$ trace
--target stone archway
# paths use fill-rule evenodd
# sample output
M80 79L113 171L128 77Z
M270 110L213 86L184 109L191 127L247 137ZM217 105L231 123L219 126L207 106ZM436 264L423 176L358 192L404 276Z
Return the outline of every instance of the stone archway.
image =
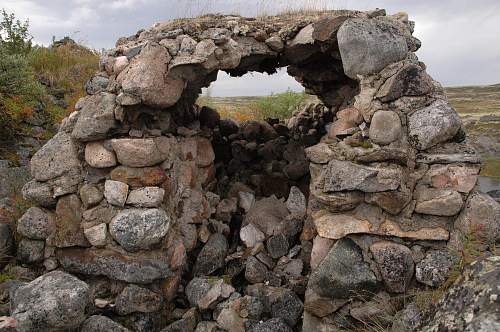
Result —
M100 301L112 318L135 330L138 312L151 314L151 330L162 328L175 306L194 308L173 324L187 324L198 319L198 312L211 313L220 328L243 332L245 324L279 324L284 330L302 325L304 330L316 330L339 323L331 319L338 311L352 324L364 321L364 310L351 297L362 292L400 294L419 283L436 287L443 279L453 260L442 247L461 244L459 240L473 221L468 215L473 201L487 200L479 194L469 195L474 189L480 161L466 144L458 116L446 100L442 88L427 73L414 53L421 43L412 36L413 24L404 13L387 16L383 10L368 12L344 11L258 18L212 15L157 24L121 40L101 60L101 71L87 85L89 95L78 102L77 111L64 120L58 134L31 159L32 180L24 187L24 195L44 208L31 208L20 223L44 220L41 234L21 230L20 253L27 248L47 248L46 271L59 266L66 272L74 273L90 284L101 281L115 307ZM241 125L220 118L214 110L194 105L200 91L214 81L219 69L238 76L250 71L269 72L284 66L309 92L318 96L323 103L307 106L286 124L251 121ZM42 261L25 254L27 264L40 265ZM438 272L432 269L435 258L443 264ZM71 321L73 328L82 321ZM56 323L43 322L49 328Z

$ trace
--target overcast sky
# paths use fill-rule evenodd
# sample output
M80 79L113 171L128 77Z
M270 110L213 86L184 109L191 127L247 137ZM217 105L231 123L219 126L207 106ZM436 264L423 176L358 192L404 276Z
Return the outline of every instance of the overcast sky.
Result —
M389 14L404 10L416 23L415 36L421 40L424 46L416 53L427 65L429 74L445 85L468 85L500 83L500 0L342 0L42 0L0 0L0 6L9 12L13 12L20 18L30 20L31 31L37 43L49 44L53 36L60 38L68 35L76 40L96 49L113 47L118 37L131 35L141 28L148 27L157 22L179 17L185 17L209 12L232 13L250 16L307 6L332 9L358 9L365 10L377 8L386 8ZM259 74L249 75L236 81L229 81L227 75L221 75L212 89L212 95L261 95L285 90L289 87L293 89L300 88L293 79L287 76L286 72L282 71L264 80L258 80Z

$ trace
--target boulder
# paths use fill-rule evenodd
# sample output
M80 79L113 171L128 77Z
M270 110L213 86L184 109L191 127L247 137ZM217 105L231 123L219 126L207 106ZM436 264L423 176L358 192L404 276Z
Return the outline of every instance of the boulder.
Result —
M0 248L3 248L3 254L0 258L0 269L3 269L6 264L8 264L14 248L13 243L14 241L12 231L10 225L2 223L0 223Z
M126 202L128 194L128 184L118 181L110 180L106 180L104 190L104 196L109 203L116 206L123 207Z
M265 236L263 232L262 232L256 227L252 224L248 224L240 229L240 238L242 242L247 246L245 247L253 247L257 245L258 243L262 243L265 240Z
M85 85L85 91L86 91L88 95L92 95L96 94L100 92L106 91L107 86L109 82L109 78L105 76L101 75L95 75L88 80Z
M377 290L379 286L375 275L367 263L364 262L361 250L351 239L343 238L335 243L325 258L312 273L309 279L307 287L311 289L319 295L329 298L348 298L357 292L373 292Z
M305 149L305 153L307 157L307 159L314 163L321 164L325 164L329 162L334 157L334 153L333 152L326 143L321 143L314 145Z
M228 248L228 244L227 240L225 236L219 233L216 233L211 236L198 255L194 267L193 271L195 276L200 276L209 275L219 269L224 267L225 259L227 254Z
M71 136L77 140L83 142L104 139L110 131L118 126L118 123L115 119L114 111L116 106L115 95L105 92L101 92L87 98L82 108L79 112L79 117L72 131Z
M452 267L458 258L452 256L447 250L429 250L426 254L423 260L418 263L416 267L416 280L431 287L437 287L445 282Z
M423 332L444 331L442 330L455 331L497 331L500 327L500 319L498 313L498 303L500 284L500 278L498 278L500 271L500 256L490 256L482 259L467 266L458 279L445 293L437 304L433 307L423 323L420 326L418 330Z
M370 245L370 250L373 255L388 291L395 293L404 293L410 284L414 270L414 264L411 250L407 247L403 245L388 241L380 241Z
M31 160L31 175L38 181L48 181L64 175L68 175L77 178L81 177L80 173L81 167L78 155L78 146L72 139L70 135L64 132L60 132L51 139L39 150L34 154Z
M280 233L281 226L282 222L289 212L284 202L272 196L273 197L264 198L256 201L245 217L245 224L253 224L267 236Z
M424 180L429 183L433 187L439 189L449 189L457 191L461 193L470 193L476 184L480 168L479 165L462 164L454 165L445 165L435 164L431 165L424 177Z
M127 315L131 313L138 312L146 313L159 311L163 303L163 299L161 295L145 288L134 285L127 285L116 298L115 303L115 309L118 314L123 315Z
M401 137L402 132L402 128L400 119L397 113L390 111L383 111L381 110L374 113L370 125L369 134L370 140L377 144L384 145L389 144L397 140Z
M47 239L47 243L60 248L76 246L80 246L87 247L89 244L84 235L83 230L81 227L82 218L81 203L77 195L71 194L59 198L56 207L56 229L52 236Z
M50 331L77 328L85 319L85 311L87 306L91 301L90 297L91 295L89 286L84 282L66 273L59 271L53 271L42 276L25 285L21 286L15 290L11 299L11 315L16 321L16 325L17 331L36 331L45 330Z
M130 330L115 322L111 319L105 316L97 315L93 315L88 318L81 326L81 332L130 332Z
M128 66L118 75L117 80L122 86L123 91L132 95L138 96L141 100L143 104L157 108L166 108L175 104L180 98L186 84L183 79L171 77L167 74L168 70L168 65L171 58L167 49L153 42L142 48L140 54L133 58Z
M89 250L78 248L57 250L56 255L59 262L66 271L85 275L96 276L104 276L110 279L140 284L149 284L158 279L164 279L172 275L171 271L165 257L157 257L151 254L131 255L107 249L93 249Z
M419 150L425 150L437 144L448 141L454 137L461 127L461 121L458 115L455 111L446 101L437 100L430 105L413 112L408 118L408 130L409 140L412 145Z
M220 279L213 277L206 277L200 278L195 276L188 284L185 289L185 293L189 302L193 307L196 306L202 310L212 308L220 301L229 297L234 291L233 287L225 282L224 279Z
M362 115L357 108L353 107L348 107L337 112L336 114L337 118L351 123L355 125L360 125L363 121L364 120Z
M22 189L22 194L24 199L28 201L32 202L43 207L52 207L56 205L57 201L54 197L53 193L53 189L51 185L45 182L40 182L33 179L25 184Z
M288 326L285 320L281 318L272 318L264 322L261 321L252 326L251 328L246 331L250 332L291 332L294 330Z
M17 232L23 236L32 239L37 239L44 240L55 231L56 226L55 221L53 214L45 211L37 207L30 207L24 214L17 222Z
M155 208L149 209L142 209L133 208L129 209L125 209L118 213L112 220L109 225L110 233L113 237L122 247L131 252L143 249L148 249L152 246L160 242L165 236L170 228L171 220L164 210Z
M408 47L405 38L394 25L385 20L362 18L350 18L345 21L338 30L337 37L345 75L357 80L357 75L365 75L378 72L388 65L401 60L405 58L408 52Z
M323 188L323 192L330 192L350 190L350 191L357 190L365 192L379 192L391 190L396 190L400 184L402 176L402 169L396 166L390 167L382 167L378 168L361 165L346 161L336 160L334 159L329 162L327 167L323 171L321 175L321 180L324 184Z
M107 149L102 142L88 142L85 147L85 160L91 167L100 168L104 168L116 166L117 163L115 153L111 150Z
M117 156L118 161L123 165L133 167L140 167L153 166L160 163L168 158L170 149L170 140L166 137L157 137L155 138L120 138L111 140L111 144Z
M316 269L328 253L335 242L331 239L325 238L320 236L316 236L313 240L313 244L311 252L310 265L312 270Z
M17 259L21 262L29 264L33 264L42 262L44 258L44 252L45 242L40 240L23 239L18 243L17 254Z
M479 192L472 192L468 198L462 211L454 222L453 230L450 236L450 240L449 245L456 250L461 251L467 237L473 236L482 242L485 248L490 245L499 241L500 237L500 204L487 194Z
M164 170L160 167L145 167L137 168L122 166L118 166L111 171L110 176L112 180L123 182L127 184L133 188L153 186L157 186L162 184L167 178Z
M396 74L387 79L379 89L376 96L379 99L384 102L389 102L405 96L422 96L433 90L433 81L431 77L425 73L425 72L420 65L412 63L408 63L403 66Z
M288 240L284 234L278 234L270 237L267 241L266 247L269 254L272 258L279 258L287 254L289 246Z
M458 192L447 189L442 189L428 188L424 186L418 186L415 193L416 201L415 212L440 216L452 216L458 214L462 208L463 204L462 196Z
M248 282L253 284L256 283L260 283L265 281L267 277L268 270L266 266L256 258L254 256L250 256L247 260L245 267L245 278Z
M84 229L84 234L89 243L93 246L102 246L106 245L107 233L107 225L104 223L103 223Z
M137 207L158 207L162 202L165 194L165 190L161 188L157 187L144 187L142 188L135 189L130 192L126 201L126 204L131 205Z
M91 208L97 205L101 202L104 197L103 193L101 191L96 185L92 184L84 184L80 189L79 194L84 207L87 208Z
M286 205L291 214L295 214L300 216L304 216L306 212L307 204L305 196L299 188L295 186L292 186L287 200Z

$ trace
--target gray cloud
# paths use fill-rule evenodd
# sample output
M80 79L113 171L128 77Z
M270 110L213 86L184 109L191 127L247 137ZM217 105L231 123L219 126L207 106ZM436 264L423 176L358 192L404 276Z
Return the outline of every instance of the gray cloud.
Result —
M322 9L344 8L365 10L377 7L386 8L389 13L405 11L416 24L415 36L422 40L423 46L417 53L420 59L426 63L430 74L445 85L490 84L500 82L500 2L496 0L443 0L439 1L431 0L409 1L395 0L251 0L109 0L2 0L1 6L24 19L30 18L32 33L38 43L49 44L53 36L60 38L67 35L96 49L112 47L119 37L133 34L139 29L150 26L154 23L178 17L187 17L209 12L234 13L249 16L264 14L272 14L278 11L310 6ZM246 89L260 94L262 90L278 92L278 88L292 87L296 83L281 72L279 81L273 77L257 84L252 80L244 78L231 85L236 92L243 83L247 85ZM226 86L227 75L221 75L220 90Z

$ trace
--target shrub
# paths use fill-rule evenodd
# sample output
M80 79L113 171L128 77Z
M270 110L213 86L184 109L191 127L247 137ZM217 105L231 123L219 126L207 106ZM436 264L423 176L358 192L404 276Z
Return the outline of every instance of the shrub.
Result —
M0 26L0 47L10 54L27 54L31 50L32 42L32 37L29 32L29 21L21 22L20 20L16 19L13 13L8 13L2 8Z
M262 119L273 118L277 118L281 120L289 119L295 111L299 110L306 98L306 94L304 92L298 93L289 90L283 93L275 94L259 99L255 105L259 112L259 117Z
M25 117L30 115L34 107L41 100L45 93L41 84L35 79L34 74L27 60L23 55L15 54L10 54L2 47L0 47L0 126L2 129L0 135L0 139L4 140L12 137L16 131L20 130L20 124Z

